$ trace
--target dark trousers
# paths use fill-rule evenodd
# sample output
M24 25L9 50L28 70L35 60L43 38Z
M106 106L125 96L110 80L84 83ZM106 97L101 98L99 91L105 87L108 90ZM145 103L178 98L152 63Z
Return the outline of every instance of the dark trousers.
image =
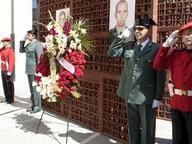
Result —
M2 81L4 93L6 102L10 103L14 102L14 85L13 80L11 75L8 80L7 73L6 71L1 71Z
M173 140L173 144L192 144L192 112L181 112L180 110L172 109L172 113L171 111L172 117L172 128Z
M128 127L129 139L129 144L152 144L154 143L154 139L155 133L154 135L155 130L155 126L156 114L155 109L153 109L151 105L141 105L127 103L128 121Z
M33 111L35 107L40 110L41 108L41 97L39 93L39 92L36 91L36 86L33 86L33 82L37 81L36 80L36 78L34 74L29 74L31 75L27 75L28 79L29 86L31 95L30 99L31 98L32 105L31 108Z

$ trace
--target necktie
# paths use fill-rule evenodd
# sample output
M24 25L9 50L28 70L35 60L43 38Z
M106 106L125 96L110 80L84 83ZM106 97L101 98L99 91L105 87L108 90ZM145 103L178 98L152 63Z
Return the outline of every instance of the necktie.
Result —
M140 43L137 47L139 53L141 53L141 51L142 45Z

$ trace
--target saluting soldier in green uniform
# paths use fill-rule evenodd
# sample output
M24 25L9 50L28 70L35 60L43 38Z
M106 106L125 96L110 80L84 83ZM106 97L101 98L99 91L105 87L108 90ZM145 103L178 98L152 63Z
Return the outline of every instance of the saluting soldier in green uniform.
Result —
M26 66L25 73L27 74L29 86L31 94L31 103L32 101L31 109L31 113L35 113L40 111L41 109L41 97L39 93L39 92L36 91L36 87L34 85L33 87L33 82L36 81L36 77L35 75L36 71L36 67L39 61L40 55L42 54L43 50L41 43L37 40L37 30L29 30L31 31L27 31L27 37L26 41L21 41L20 44L20 51L21 53L25 52L26 54Z
M136 22L135 26L130 27L123 31L112 43L108 51L108 55L114 57L124 57L124 67L122 72L120 81L117 93L118 96L125 98L127 105L128 120L129 132L129 144L152 144L154 139L155 124L155 120L156 116L155 109L161 102L164 90L165 84L165 72L160 70L153 69L153 61L156 54L159 48L159 44L152 42L149 38L149 34L151 26L156 24L152 19L148 18L146 19L141 19ZM130 38L133 31L137 42L131 41L127 42L126 38Z

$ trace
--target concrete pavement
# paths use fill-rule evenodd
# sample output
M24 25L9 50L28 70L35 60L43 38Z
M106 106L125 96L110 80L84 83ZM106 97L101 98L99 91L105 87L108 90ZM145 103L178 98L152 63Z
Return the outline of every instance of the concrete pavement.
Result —
M66 139L67 119L46 111L45 112L37 134L35 134L42 112L34 114L30 114L29 112L26 112L30 105L29 98L23 97L15 97L15 103L11 104L0 103L0 143L3 144L44 144L42 143L49 144L66 144ZM69 131L68 144L120 144L120 143L110 138L100 134L101 133L94 132L83 127L77 124L70 122ZM161 120L157 120L156 144L169 144L171 137L171 122Z

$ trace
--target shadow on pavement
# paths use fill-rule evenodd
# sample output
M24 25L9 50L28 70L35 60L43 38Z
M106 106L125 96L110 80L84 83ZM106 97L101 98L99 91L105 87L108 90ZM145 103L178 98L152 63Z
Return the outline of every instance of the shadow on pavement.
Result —
M77 132L73 130L70 130L68 134L68 136L77 142L81 143L82 144L121 144L121 143L111 140L105 136L101 135L100 134L92 137L93 134L94 136L94 133L83 133ZM66 137L66 133L64 134L59 134L60 137ZM87 142L84 141L88 140L87 141Z
M172 144L171 140L172 141L171 139L157 138L156 139L156 144Z
M93 134L94 133L83 133L77 132L73 130L69 130L68 137L70 137L74 140L80 143L82 141ZM66 137L67 134L66 133L62 133L62 134L57 135L60 137ZM65 128L63 131L66 132Z
M38 126L39 120L40 119L33 117L35 116L30 116L26 114L15 114L15 117L12 118L16 120L16 128L20 128L21 129L25 132L33 132L35 134L36 131ZM61 144L61 142L56 138L54 134L48 126L46 125L41 121L39 129L37 133L37 134L41 134L46 135L51 138L58 142L58 144Z
M31 104L25 103L23 103L19 101L16 101L10 105L14 106L12 107L17 107L25 109L29 109L30 105Z
M30 116L26 114L20 113L22 114L15 114L15 117L12 118L16 120L17 127L16 125L16 127L21 129L25 132L34 132L34 134L38 125L39 119L36 118L32 116ZM38 132L38 134L52 134L52 133L49 127L42 122L41 123L40 128Z

